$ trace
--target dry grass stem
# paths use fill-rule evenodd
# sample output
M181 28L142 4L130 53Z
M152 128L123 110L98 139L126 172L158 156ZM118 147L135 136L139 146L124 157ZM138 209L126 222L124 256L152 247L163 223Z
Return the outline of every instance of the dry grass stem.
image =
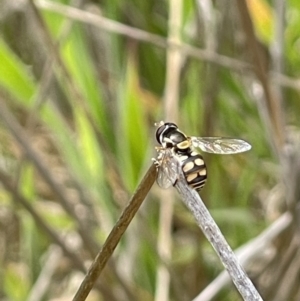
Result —
M292 224L292 217L290 213L285 213L279 218L258 236L236 250L235 253L240 263L246 268L249 264L249 263L260 257L262 254L278 236ZM208 301L213 300L220 291L226 286L230 283L230 278L227 272L223 271L220 275L211 282L193 301Z
M254 68L249 64L240 60L206 50L203 50L193 46L184 43L178 44L167 40L159 35L153 34L147 32L109 19L80 9L45 0L35 0L35 3L39 8L55 12L66 17L85 23L90 24L108 31L127 36L133 39L150 43L161 48L171 47L177 47L181 49L182 54L213 63L237 72L246 71L250 71ZM276 83L296 90L300 90L300 80L289 77L286 75L271 71L270 74Z
M147 195L154 182L156 178L156 167L152 164L131 199L127 206L124 210L119 219L110 233L105 242L102 248L96 257L89 269L76 294L73 299L73 301L81 301L85 300L98 278L119 242L120 240L137 211Z
M198 225L201 229L217 253L236 287L245 301L262 301L261 297L242 267L238 262L235 255L226 241L218 227L205 206L198 193L187 185L183 173L181 172L178 180L175 186L181 196L182 200L192 213L196 220Z

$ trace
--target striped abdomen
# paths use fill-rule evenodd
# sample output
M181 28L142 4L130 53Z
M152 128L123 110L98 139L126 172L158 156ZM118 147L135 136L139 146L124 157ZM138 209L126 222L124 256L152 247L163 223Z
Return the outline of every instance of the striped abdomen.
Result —
M177 154L179 159L181 162L183 172L185 176L187 182L190 187L198 191L205 185L206 180L207 176L206 167L203 158L200 154L197 153L192 151L189 151L182 154Z

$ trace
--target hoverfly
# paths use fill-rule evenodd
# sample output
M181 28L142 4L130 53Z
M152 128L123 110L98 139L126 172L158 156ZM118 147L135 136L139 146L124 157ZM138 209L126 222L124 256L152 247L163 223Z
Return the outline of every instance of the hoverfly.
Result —
M241 139L218 137L189 137L179 130L177 124L162 121L154 125L158 126L156 133L156 139L160 145L155 149L159 152L157 159L153 159L158 169L157 184L163 188L167 188L177 183L179 168L181 168L188 185L199 192L205 184L207 176L206 166L202 156L193 149L198 148L204 152L219 154L235 154L247 151L251 149L251 145L245 141Z

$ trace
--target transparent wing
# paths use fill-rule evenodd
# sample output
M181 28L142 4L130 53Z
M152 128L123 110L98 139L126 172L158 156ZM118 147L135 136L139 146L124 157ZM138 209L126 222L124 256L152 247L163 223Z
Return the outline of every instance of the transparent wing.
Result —
M230 138L218 137L191 137L191 140L194 147L198 147L199 148L204 152L219 154L234 154L243 152L247 151L251 149L251 145L247 142L241 139Z
M157 180L158 185L162 188L168 188L174 184L177 178L178 172L179 164L178 160L174 157L173 158L172 152L169 148L164 150L160 150L159 156L158 157L159 167L158 171Z

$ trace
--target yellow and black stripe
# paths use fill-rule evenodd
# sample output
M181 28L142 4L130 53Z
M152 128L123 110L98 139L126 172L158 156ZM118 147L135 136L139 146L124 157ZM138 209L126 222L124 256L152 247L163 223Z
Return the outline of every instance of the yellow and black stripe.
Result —
M177 154L182 166L182 170L185 176L187 182L190 187L198 191L200 191L205 184L206 183L207 173L206 166L204 162L203 157L199 154L195 152L191 151L180 154L181 153Z

